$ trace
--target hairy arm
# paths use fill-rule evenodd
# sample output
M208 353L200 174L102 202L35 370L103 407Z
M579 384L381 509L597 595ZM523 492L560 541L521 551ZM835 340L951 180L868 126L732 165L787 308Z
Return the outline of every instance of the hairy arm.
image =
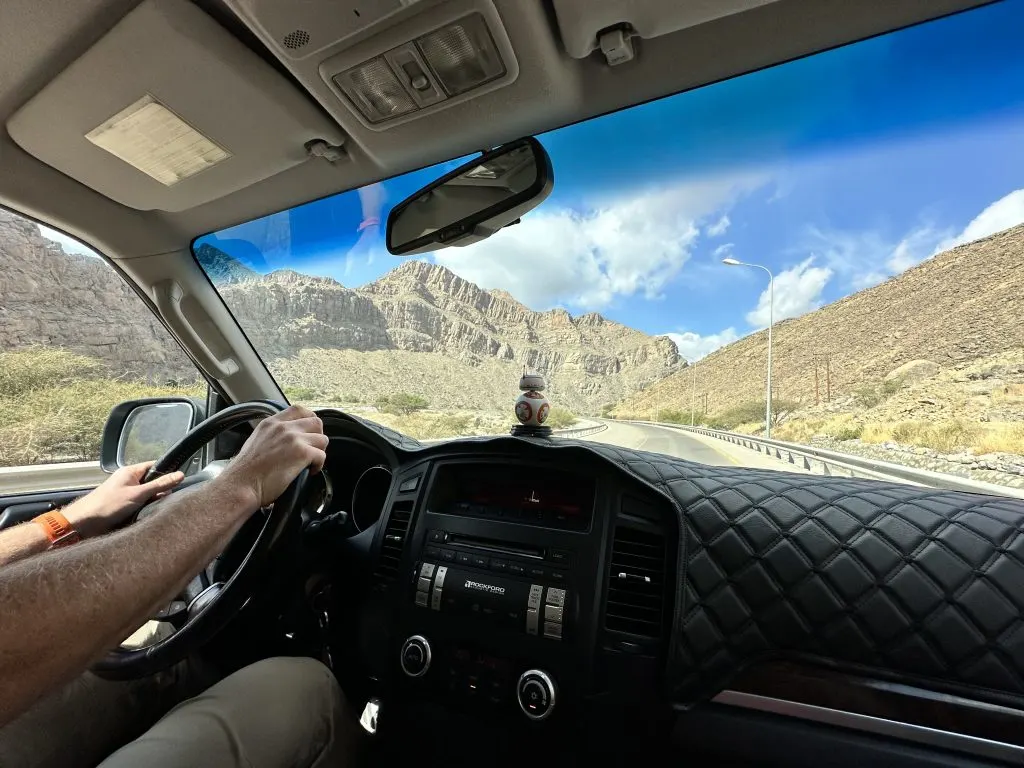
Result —
M0 724L6 723L42 693L70 679L108 649L115 646L170 599L225 546L244 520L258 507L259 500L248 488L216 479L195 492L182 492L160 502L162 509L132 527L70 547L51 551L0 569L0 678L4 681L0 698Z
M327 443L319 419L305 409L291 408L261 423L227 470L214 480L160 500L154 513L128 528L66 548L49 551L0 568L0 718L0 726L14 718L40 696L83 671L97 657L120 642L153 613L180 592L181 588L222 550L249 515L278 497L304 466L322 467Z
M181 472L170 473L149 482L141 482L154 462L146 462L120 468L95 489L61 510L68 522L84 538L102 535L114 529L149 501L170 490L185 477ZM49 540L40 525L21 524L0 532L0 567L49 549Z

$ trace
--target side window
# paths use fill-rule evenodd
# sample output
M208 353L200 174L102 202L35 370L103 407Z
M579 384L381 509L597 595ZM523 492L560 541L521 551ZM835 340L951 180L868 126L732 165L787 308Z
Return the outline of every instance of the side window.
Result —
M102 428L111 408L121 401L143 397L178 395L205 398L207 384L190 360L138 296L106 262L82 244L13 213L0 209L0 466L12 467L63 462L97 461L99 455Z

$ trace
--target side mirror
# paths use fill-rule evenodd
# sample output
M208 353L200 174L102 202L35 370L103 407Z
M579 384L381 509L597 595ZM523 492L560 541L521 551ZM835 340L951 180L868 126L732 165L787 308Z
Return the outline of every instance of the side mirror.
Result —
M388 251L395 255L417 254L452 246L465 246L491 236L503 227L512 224L547 198L553 186L553 174L548 154L536 139L529 137L503 145L460 167L421 189L394 207L388 216L386 242Z
M106 472L112 472L123 466L158 459L171 447L204 418L202 406L193 399L173 398L149 398L127 401L116 406L111 412L104 427L101 450L101 467Z

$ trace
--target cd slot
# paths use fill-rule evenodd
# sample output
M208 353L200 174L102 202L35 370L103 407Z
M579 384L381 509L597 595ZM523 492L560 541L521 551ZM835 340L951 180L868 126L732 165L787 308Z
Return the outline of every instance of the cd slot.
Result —
M448 533L446 544L489 553L544 560L543 550L526 546L456 534Z

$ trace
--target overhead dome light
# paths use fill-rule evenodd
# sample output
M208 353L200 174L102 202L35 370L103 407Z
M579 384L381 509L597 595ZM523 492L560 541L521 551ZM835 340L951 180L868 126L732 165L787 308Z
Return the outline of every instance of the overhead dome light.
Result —
M340 74L334 78L336 83L346 94L370 122L376 123L416 110L417 106L399 81L391 68L383 57L378 57Z
M417 39L416 43L422 55L449 96L460 94L505 74L505 68L483 17L479 14L473 14Z

